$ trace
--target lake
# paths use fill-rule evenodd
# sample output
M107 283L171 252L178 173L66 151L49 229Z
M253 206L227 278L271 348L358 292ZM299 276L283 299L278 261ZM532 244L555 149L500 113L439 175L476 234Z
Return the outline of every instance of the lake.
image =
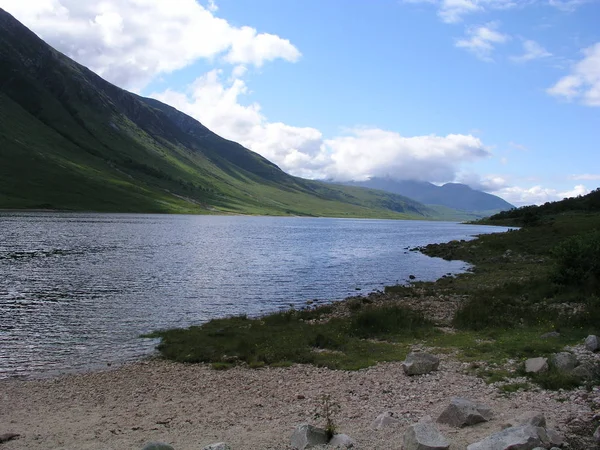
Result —
M502 231L506 229L444 222L271 217L50 213L5 213L0 213L0 377L41 377L76 371L95 369L138 359L152 353L157 341L138 337L154 330L199 324L216 317L240 314L257 315L294 306L303 307L308 299L328 302L381 289L386 285L406 282L411 274L418 280L433 280L449 273L457 273L467 269L465 263L428 257L407 249L431 243L470 238L474 235Z

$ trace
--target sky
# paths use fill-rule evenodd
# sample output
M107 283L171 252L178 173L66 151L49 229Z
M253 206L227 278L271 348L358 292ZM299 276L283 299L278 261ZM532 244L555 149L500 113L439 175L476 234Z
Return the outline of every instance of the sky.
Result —
M384 177L421 180L435 183L462 182L500 196L515 205L537 204L587 193L600 185L600 0L44 0L0 0L0 5L54 47L124 89L161 100L190 115L221 136L236 141L276 163L286 172L308 178L342 181Z

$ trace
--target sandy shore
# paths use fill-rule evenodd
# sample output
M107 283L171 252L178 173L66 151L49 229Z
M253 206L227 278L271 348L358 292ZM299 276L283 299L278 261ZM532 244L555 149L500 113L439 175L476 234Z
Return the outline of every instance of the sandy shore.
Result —
M288 449L290 436L294 426L304 422L319 424L314 418L323 394L328 394L341 407L335 418L340 432L348 434L357 441L357 449L400 449L403 433L407 426L425 415L437 416L455 395L483 402L491 406L496 417L488 423L460 430L439 427L453 443L452 449L464 449L467 445L501 429L502 424L520 412L533 409L544 412L551 426L566 434L573 423L591 418L590 397L599 392L574 391L567 393L529 391L506 395L476 377L465 374L465 365L443 355L439 371L428 375L409 378L403 372L400 363L383 364L355 372L337 371L306 366L253 370L238 368L218 372L202 365L185 365L163 361L142 362L103 372L73 375L46 380L0 380L0 434L10 432L22 434L20 438L0 445L3 450L28 449L141 449L146 442L158 440L169 443L179 450L201 449L210 443L225 441L235 449ZM401 425L378 431L369 428L373 418L385 411L392 411L403 418Z

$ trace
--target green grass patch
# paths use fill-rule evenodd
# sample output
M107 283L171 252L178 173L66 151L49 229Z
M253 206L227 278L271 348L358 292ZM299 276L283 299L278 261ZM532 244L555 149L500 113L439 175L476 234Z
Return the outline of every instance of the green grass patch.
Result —
M161 338L158 350L167 358L182 362L195 363L199 362L217 364L244 363L251 367L280 366L292 363L307 363L339 369L356 370L384 361L402 361L408 352L408 345L418 338L436 333L432 324L414 311L396 306L376 308L370 306L360 309L347 318L333 318L324 323L306 321L320 317L331 312L331 307L325 306L311 311L290 311L274 313L260 318L252 319L243 316L212 320L201 326L156 332L149 336ZM394 342L375 341L384 338Z

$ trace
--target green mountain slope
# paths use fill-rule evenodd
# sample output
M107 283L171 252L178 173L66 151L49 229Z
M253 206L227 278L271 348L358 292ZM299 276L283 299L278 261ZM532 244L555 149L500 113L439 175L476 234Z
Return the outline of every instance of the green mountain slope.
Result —
M9 14L0 9L0 208L35 208L130 212L231 213L352 217L437 218L435 211L417 202L398 195L354 187L337 186L292 177L264 158L234 142L221 138L190 117L155 100L143 98L116 87L46 44Z

